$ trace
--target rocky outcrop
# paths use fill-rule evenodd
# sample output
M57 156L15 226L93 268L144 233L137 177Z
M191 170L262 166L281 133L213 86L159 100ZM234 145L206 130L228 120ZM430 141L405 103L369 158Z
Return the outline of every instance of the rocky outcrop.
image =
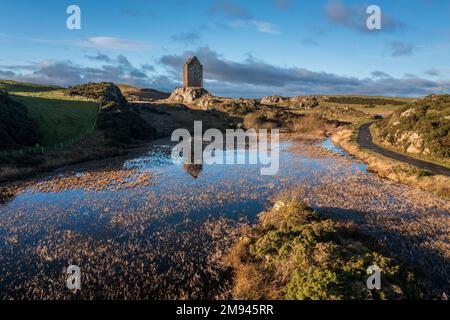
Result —
M266 96L261 99L261 104L268 105L284 105L288 106L292 108L298 108L311 109L316 107L320 104L317 98L313 96L298 96L287 98L289 97L275 96Z
M298 96L290 98L289 103L291 107L296 108L311 109L316 107L319 106L319 102L317 98L313 96Z
M201 110L211 110L215 109L215 107L221 103L222 103L222 100L219 99L209 95L206 95L194 101L193 104L195 104L195 107Z
M210 95L208 91L202 88L192 88L186 87L188 88L176 88L172 93L168 99L169 101L174 102L189 104L191 104L195 103L198 99L206 97L210 97Z
M67 93L72 96L79 96L94 100L99 102L103 105L113 102L121 106L125 106L127 104L127 100L126 100L118 86L113 83L109 82L102 82L100 83L90 83L71 87L67 89Z
M280 96L268 96L261 98L261 99L260 103L266 105L276 105L289 102L289 98L284 97Z
M72 87L68 89L68 94L74 96L82 96L99 102L100 106L96 125L98 130L102 131L106 139L112 144L129 144L136 140L148 140L155 137L155 129L136 112L131 107L126 99L123 95L119 87L112 83L106 82L100 83L90 83Z
M392 115L377 123L376 127L376 138L384 145L413 155L432 156L436 158L440 158L447 163L450 156L450 95L432 95L419 99L396 111Z

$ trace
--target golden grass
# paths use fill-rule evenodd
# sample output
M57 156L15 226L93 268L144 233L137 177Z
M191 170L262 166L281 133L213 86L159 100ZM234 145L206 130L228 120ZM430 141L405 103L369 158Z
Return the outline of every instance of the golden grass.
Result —
M258 130L261 129L273 129L277 127L277 121L273 119L275 117L275 113L271 113L268 118L262 115L253 113L249 114L244 117L244 124L245 128Z
M325 135L326 127L324 121L319 117L312 115L313 116L308 116L301 118L300 118L293 120L291 125L291 129L296 132L304 132L319 131L324 133Z

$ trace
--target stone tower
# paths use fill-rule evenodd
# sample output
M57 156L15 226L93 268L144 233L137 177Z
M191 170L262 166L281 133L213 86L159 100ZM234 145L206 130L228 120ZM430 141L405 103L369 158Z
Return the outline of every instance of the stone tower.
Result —
M186 88L193 87L198 88L202 88L203 86L203 67L198 58L194 56L188 59L185 64L184 67L183 86Z

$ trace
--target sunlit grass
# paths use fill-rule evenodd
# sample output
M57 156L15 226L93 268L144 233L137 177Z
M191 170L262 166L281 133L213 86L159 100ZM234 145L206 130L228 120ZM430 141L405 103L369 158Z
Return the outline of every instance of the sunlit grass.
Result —
M66 142L92 130L95 124L98 106L94 101L85 98L68 96L64 93L64 89L54 86L41 85L15 82L11 81L0 81L0 89L8 91L14 99L28 107L30 113L30 117L37 122L42 138L41 145L48 146Z

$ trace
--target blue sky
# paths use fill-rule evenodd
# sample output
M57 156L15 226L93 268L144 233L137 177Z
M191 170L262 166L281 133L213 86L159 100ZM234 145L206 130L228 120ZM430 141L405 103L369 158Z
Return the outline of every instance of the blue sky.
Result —
M56 0L1 0L0 23L0 78L54 84L66 86L89 81L106 81L121 82L168 91L180 85L182 62L190 55L198 55L205 68L205 87L214 94L241 97L255 97L274 94L287 95L318 94L361 94L412 96L450 92L450 0L375 0L371 1L343 0L268 0L252 1L222 0L130 0L126 1ZM382 31L369 31L364 28L367 17L365 10L371 3L380 6L382 13ZM81 30L66 29L66 7L74 4L81 8Z

